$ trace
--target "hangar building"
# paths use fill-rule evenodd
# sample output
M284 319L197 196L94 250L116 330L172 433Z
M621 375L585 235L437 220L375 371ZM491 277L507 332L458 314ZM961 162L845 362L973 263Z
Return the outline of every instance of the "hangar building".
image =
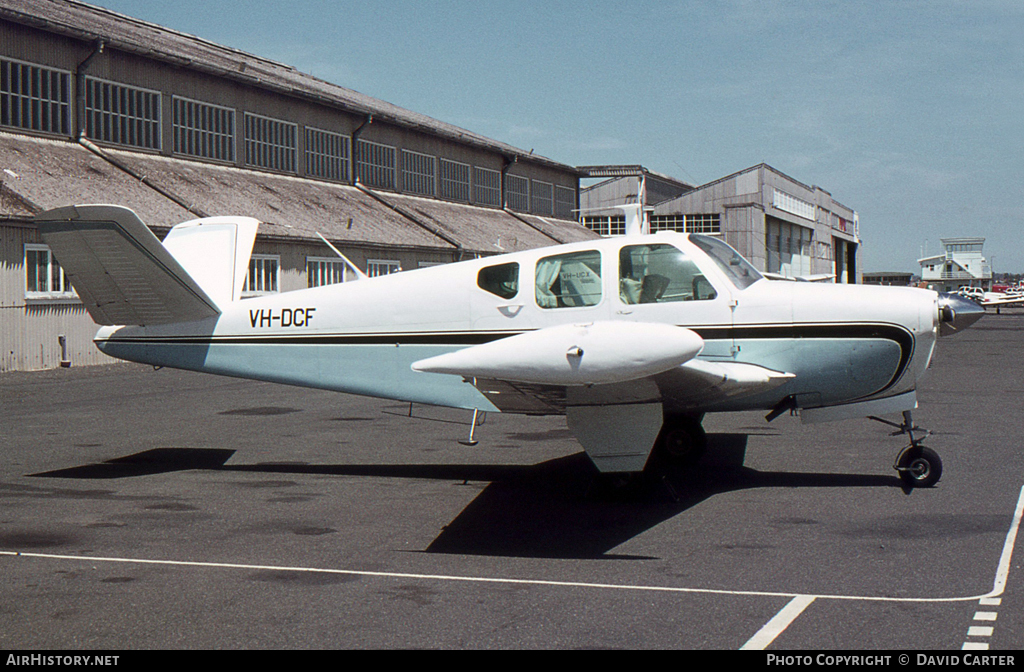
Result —
M299 72L291 67L74 0L0 0L0 371L38 369L109 361L90 344L96 329L32 224L36 212L73 203L111 203L129 206L161 237L175 224L206 215L249 215L262 221L251 264L246 294L284 291L346 280L347 267L316 235L321 233L368 275L597 237L576 221L580 172L574 168Z
M760 164L698 187L651 171L641 166L580 166L583 178L607 178L580 191L580 204L583 224L602 235L625 234L626 216L619 205L639 203L645 214L644 225L651 232L669 230L720 235L762 271L795 278L800 277L834 275L836 282L854 283L859 281L859 223L857 213L834 200L830 193L819 187L806 185L765 164Z

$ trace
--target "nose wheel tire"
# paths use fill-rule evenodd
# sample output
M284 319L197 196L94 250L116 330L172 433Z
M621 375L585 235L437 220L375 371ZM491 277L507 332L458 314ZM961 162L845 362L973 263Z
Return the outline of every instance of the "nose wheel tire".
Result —
M896 468L899 472L900 477L906 486L916 488L926 488L934 486L940 479L942 472L942 462L937 453L933 450L927 447L919 445L913 445L901 454L898 460Z

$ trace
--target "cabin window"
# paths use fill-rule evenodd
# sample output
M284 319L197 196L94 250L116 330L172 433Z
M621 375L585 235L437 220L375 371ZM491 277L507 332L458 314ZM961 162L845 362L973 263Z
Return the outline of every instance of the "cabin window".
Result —
M519 264L514 262L483 268L478 272L478 286L484 290L505 299L511 299L517 295L519 287Z
M764 277L744 258L733 248L719 239L705 235L691 234L690 241L696 245L706 253L737 288L743 289Z
M625 304L658 303L715 299L717 294L695 263L680 250L670 244L624 246L619 252L619 278L620 298Z
M601 271L601 253L595 250L546 257L538 261L536 269L536 303L542 308L583 307L597 305L602 299Z

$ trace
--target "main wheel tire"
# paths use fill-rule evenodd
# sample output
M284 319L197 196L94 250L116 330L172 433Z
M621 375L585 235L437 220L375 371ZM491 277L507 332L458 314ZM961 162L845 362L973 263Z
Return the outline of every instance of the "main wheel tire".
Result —
M666 421L658 440L657 447L660 456L671 464L685 466L695 464L707 449L707 437L699 420L692 418L679 418Z
M899 462L899 471L901 479L908 487L919 488L926 488L934 486L942 476L942 462L938 454L933 450L924 446L915 446L904 453Z

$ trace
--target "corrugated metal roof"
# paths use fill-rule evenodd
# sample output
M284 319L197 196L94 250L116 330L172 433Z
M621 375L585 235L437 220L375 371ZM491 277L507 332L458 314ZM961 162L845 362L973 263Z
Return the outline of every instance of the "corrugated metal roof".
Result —
M372 114L377 120L429 133L576 174L575 168L369 96L322 80L283 64L105 9L73 0L0 0L0 17L83 40L103 39L109 47L215 75L257 87L312 100L360 114Z
M77 143L0 132L0 176L4 176L4 198L0 198L0 218L27 219L32 211L79 203L113 203L132 208L148 225L164 229L197 216L152 187L158 188L207 215L243 215L259 218L261 235L315 241L317 231L338 244L361 246L385 246L491 254L595 238L596 234L571 221L507 213L501 210L383 192L372 195L352 186L131 151L102 148L108 157L146 179L152 188Z

